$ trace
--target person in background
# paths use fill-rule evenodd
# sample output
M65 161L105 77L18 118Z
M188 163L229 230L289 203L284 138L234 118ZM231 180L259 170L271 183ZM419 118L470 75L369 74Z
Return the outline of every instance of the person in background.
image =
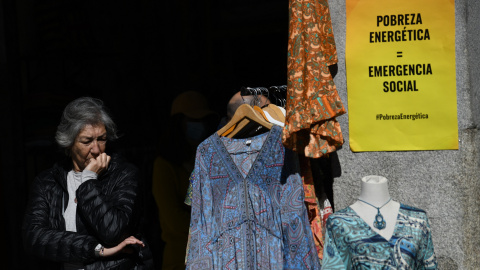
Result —
M269 99L266 96L262 95L255 96L253 95L248 95L242 96L240 91L239 91L233 95L227 104L226 119L228 121L232 118L239 106L243 104L248 104L252 106L256 105L254 106L262 107L271 103Z
M167 132L161 139L159 146L159 155L154 161L152 185L152 189L159 211L159 215L162 232L162 239L165 243L162 270L185 269L185 259L190 219L190 208L183 203L189 184L189 178L194 166L197 145L214 132L218 124L218 115L208 107L207 99L197 91L187 91L176 97L172 104L169 122L164 130Z
M226 112L226 116L222 117L218 126L217 130L221 128L228 123L235 113L239 106L243 104L247 104L252 106L256 105L257 106L262 107L271 103L269 99L265 96L261 95L256 96L252 95L241 96L241 91L238 91L232 96L227 105Z
M33 182L23 225L23 239L26 250L42 260L47 269L63 269L67 270L94 269L152 269L148 246L140 238L138 226L140 217L139 212L141 198L138 191L138 171L133 165L126 162L118 155L110 155L105 152L108 141L117 139L117 129L101 100L83 96L73 101L66 106L58 126L55 139L66 155L65 159L58 162L51 168L39 174Z

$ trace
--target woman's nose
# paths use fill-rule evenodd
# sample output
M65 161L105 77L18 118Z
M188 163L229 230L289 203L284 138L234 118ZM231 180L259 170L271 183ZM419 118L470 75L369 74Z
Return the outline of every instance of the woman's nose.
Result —
M92 154L96 155L100 154L100 150L99 145L97 141L98 140L94 140L92 143L92 147L90 151Z

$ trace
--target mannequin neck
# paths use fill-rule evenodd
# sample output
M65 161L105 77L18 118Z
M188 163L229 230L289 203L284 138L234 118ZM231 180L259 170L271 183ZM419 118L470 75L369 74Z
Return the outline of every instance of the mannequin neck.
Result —
M362 178L361 191L360 195L358 199L369 203L375 206L379 207L386 203L390 199L390 195L388 189L388 182L386 178L381 176L369 175L371 176L366 176Z

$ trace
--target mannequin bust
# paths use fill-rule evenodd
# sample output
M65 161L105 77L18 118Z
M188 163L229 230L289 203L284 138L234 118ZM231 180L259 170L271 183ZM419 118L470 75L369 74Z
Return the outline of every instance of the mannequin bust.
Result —
M383 237L388 241L392 237L395 227L400 207L400 203L392 200L391 199L388 189L388 181L385 177L373 175L362 177L361 188L361 193L357 201L349 207L356 212L371 228L374 231ZM382 215L385 222L385 229L378 229L374 224L378 211L376 207L380 208L380 214Z
M388 189L388 180L381 176L370 175L362 178L360 195L357 202L330 215L326 224L326 230L325 243L322 264L322 269L394 269L431 270L438 269L427 213L421 209L392 201Z

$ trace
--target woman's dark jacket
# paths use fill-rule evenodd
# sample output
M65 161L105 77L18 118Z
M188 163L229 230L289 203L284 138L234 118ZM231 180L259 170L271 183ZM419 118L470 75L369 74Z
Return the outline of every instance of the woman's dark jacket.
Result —
M113 257L95 258L94 248L99 243L106 247L114 247L129 236L138 236L140 205L138 170L131 164L124 162L119 156L113 155L107 170L99 175L97 179L88 180L80 185L76 192L77 205L76 218L77 233L66 231L63 215L68 203L67 174L72 168L71 160L56 164L53 168L43 172L33 181L29 202L23 225L23 239L27 251L44 260L52 261L51 269L60 269L63 262L79 262L85 264L85 269L132 269L141 259L138 252L131 254L122 253ZM140 254L148 254L147 250L142 250Z

